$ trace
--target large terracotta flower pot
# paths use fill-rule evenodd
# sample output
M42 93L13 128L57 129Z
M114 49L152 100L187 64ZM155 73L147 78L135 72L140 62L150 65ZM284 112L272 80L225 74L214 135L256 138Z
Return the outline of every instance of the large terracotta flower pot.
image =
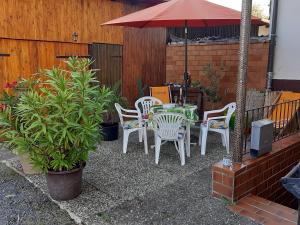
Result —
M30 174L28 175L38 174L42 174L40 173L42 172L37 169L33 167L31 160L28 154L24 153L26 154L23 154L19 155L19 159L22 166L22 167L24 174Z
M68 171L63 171L59 172L49 171L46 175L47 184L50 195L54 200L63 201L70 200L77 197L81 193L82 175L83 169L85 165L86 164L82 164L81 166L72 170Z

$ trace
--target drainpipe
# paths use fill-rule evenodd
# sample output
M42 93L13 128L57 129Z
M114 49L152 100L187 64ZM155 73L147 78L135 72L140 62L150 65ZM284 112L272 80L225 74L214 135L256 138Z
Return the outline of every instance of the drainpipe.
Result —
M270 91L272 88L272 81L274 73L274 61L276 42L277 23L278 11L278 6L279 0L273 0L272 2L271 25L270 38L269 49L267 75L267 91Z

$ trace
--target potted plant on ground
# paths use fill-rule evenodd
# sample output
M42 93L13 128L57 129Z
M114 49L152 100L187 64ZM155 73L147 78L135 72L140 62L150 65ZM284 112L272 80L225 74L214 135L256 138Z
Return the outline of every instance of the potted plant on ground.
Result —
M5 83L4 89L0 95L0 137L1 141L9 140L15 136L20 134L20 126L18 126L18 118L16 115L16 107L19 101L20 96L26 91L26 85L24 81L20 80L21 81L16 81ZM16 154L19 158L24 174L38 174L42 172L35 168L34 169L28 153L22 149L17 149L11 148L12 152ZM7 132L9 130L12 132Z
M103 120L104 121L100 124L104 142L105 141L113 141L118 139L119 133L118 134L119 129L118 116L115 107L115 103L118 103L126 108L127 102L126 98L121 96L120 93L121 93L120 88L121 83L117 82L112 88L109 88L104 86L100 88L100 90L101 96L105 96L103 99L104 107L105 111Z
M203 72L207 78L208 79L208 83L207 87L203 87L204 93L206 94L207 102L206 102L208 106L207 107L209 110L218 108L219 107L219 102L221 101L221 97L217 94L219 89L221 79L223 78L226 70L226 69L224 64L222 60L219 67L218 67L211 62L204 66L203 68Z
M34 165L45 173L49 192L52 198L56 200L67 200L77 197L81 192L81 188L82 172L91 151L95 151L100 140L99 125L102 121L104 106L101 100L102 98L98 85L91 85L96 81L94 77L95 73L89 69L91 61L86 59L71 58L66 62L69 69L54 68L50 70L45 70L42 75L42 79L35 80L36 84L30 87L27 91L22 94L16 107L17 124L20 128L20 133L16 132L12 129L6 129L3 134L7 137L10 144L19 151L23 151L28 153ZM6 126L9 128L13 125L9 122Z

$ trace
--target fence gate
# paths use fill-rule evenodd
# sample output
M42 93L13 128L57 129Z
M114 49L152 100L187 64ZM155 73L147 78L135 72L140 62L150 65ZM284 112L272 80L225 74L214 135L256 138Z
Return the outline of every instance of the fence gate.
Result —
M101 85L112 86L117 82L120 81L121 83L122 73L122 45L110 44L94 43L89 45L89 55L93 58L94 62L92 66L93 69L97 69L98 71L96 72L97 78L100 82Z

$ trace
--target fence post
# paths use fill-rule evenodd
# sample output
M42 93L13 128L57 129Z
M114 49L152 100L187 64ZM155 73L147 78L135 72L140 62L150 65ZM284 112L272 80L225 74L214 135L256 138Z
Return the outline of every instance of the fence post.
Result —
M242 162L243 144L244 122L245 115L246 97L246 87L248 60L249 45L250 41L251 22L251 18L252 0L243 0L242 3L241 21L240 36L239 64L239 67L237 83L236 99L237 107L235 121L234 137L233 160L235 162Z

